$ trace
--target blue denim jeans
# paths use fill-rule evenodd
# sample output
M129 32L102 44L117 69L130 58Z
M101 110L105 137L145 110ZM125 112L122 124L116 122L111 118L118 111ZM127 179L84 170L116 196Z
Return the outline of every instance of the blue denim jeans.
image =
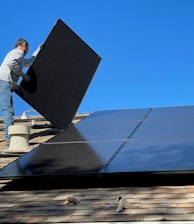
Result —
M0 80L0 105L2 112L4 120L4 125L5 141L9 141L10 139L10 137L8 133L8 127L14 123L14 113L13 102L12 93L10 89L8 81Z

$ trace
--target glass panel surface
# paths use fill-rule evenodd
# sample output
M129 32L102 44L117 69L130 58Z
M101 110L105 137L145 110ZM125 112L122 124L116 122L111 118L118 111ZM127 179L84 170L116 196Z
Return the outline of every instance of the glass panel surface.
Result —
M125 144L123 148L119 152L117 155L105 169L104 171L105 173L134 172L145 172L168 171L183 171L194 170L194 139L186 140L181 140L177 139L173 140L157 140L154 139L150 140L132 140Z

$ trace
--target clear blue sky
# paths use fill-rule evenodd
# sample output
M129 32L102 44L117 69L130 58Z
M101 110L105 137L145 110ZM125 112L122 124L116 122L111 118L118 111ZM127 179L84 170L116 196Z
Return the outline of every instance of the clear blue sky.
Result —
M18 1L12 0L1 0L0 27L1 27L0 42L0 61L2 61L6 53L13 48L16 40L20 37L26 38L30 44L30 50L28 56L30 56L39 44L44 42L58 18L62 19L68 26L94 50L103 58L99 66L84 98L78 110L79 113L89 112L93 112L98 110L160 107L173 106L194 105L194 0L46 0L22 0ZM33 109L14 93L14 104L16 116L20 116L24 110Z

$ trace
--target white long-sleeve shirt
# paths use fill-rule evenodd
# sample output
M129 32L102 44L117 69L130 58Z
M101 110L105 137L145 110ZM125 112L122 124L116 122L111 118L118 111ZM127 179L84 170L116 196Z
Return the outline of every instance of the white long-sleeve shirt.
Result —
M23 50L16 48L7 53L0 67L0 80L2 80L10 82L17 82L20 76L25 76L25 73L23 73L23 67L28 67L32 64L34 60L36 55L34 53L31 58L27 59L24 57L24 53Z

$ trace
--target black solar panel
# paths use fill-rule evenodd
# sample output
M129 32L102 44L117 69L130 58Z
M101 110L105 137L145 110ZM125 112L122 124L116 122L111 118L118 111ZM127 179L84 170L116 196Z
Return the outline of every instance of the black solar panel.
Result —
M36 59L33 64L26 73L31 77L30 82L22 81L20 85L21 92L16 93L48 120L59 129L63 130L70 125L75 114L85 94L90 83L101 60L100 56L98 55L76 34L61 20L59 19L50 33Z
M61 132L53 138L32 151L21 157L17 160L0 171L0 178L7 177L13 178L20 177L53 176L83 176L92 175L101 177L106 176L118 175L125 178L126 174L136 173L175 172L183 172L194 171L194 125L193 116L194 106L175 107L136 109L112 110L95 112L83 120Z

